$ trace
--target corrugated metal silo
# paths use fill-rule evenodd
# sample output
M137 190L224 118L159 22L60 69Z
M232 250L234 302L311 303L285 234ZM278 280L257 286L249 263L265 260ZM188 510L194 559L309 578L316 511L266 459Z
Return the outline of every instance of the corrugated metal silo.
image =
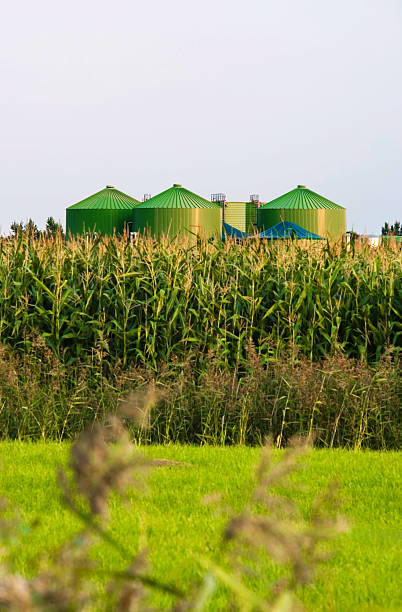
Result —
M248 202L225 202L224 218L225 222L245 233L252 234L256 231L256 217L257 203L250 201Z
M200 235L207 238L221 235L222 219L222 210L219 204L205 199L184 188L179 184L175 184L171 187L137 206L135 212L135 230L143 234L148 232L155 237L166 235L173 237L181 235L191 236Z
M290 221L313 233L326 237L336 238L346 232L346 209L299 184L297 188L260 207L257 211L257 224L260 231L264 231L282 221Z
M106 188L67 208L66 213L66 236L73 235L84 234L88 232L95 232L105 235L121 234L128 225L134 222L134 208L139 204L139 201L111 186L107 186Z

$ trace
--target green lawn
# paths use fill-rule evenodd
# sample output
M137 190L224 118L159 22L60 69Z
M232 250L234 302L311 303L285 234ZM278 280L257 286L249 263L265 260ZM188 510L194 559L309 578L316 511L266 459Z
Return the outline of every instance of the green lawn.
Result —
M305 486L298 494L304 510L307 514L310 500L334 477L341 482L341 493L344 501L343 512L352 522L352 531L339 537L335 544L336 553L311 587L305 589L299 594L307 608L313 610L402 610L401 574L402 515L402 495L400 485L402 469L402 453L386 453L315 450L305 460L305 469L297 474L296 480ZM249 448L169 447L146 447L146 455L191 463L191 466L156 468L150 477L148 490L128 508L114 499L111 530L116 538L135 554L140 540L149 548L154 576L184 588L203 573L199 559L208 557L220 561L219 541L226 516L216 514L216 507L206 506L201 501L206 494L218 491L222 493L224 502L239 511L253 487L253 471L261 451ZM8 499L12 507L18 508L24 522L29 525L38 518L38 525L22 536L22 544L15 549L16 565L21 572L32 573L41 553L51 550L70 536L79 528L79 523L61 504L55 480L55 468L66 461L68 445L55 443L37 444L7 442L0 444L0 495ZM104 568L122 568L129 562L105 544L97 550L97 557ZM213 600L212 610L227 610L224 588L220 589ZM257 586L263 591L267 583L277 575L276 570L267 564L265 581ZM156 601L162 609L169 601L161 594Z

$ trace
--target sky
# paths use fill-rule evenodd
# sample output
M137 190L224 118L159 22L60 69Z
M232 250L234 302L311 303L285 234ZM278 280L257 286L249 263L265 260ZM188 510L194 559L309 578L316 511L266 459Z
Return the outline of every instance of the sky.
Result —
M385 221L402 220L402 0L112 0L24 0L2 4L2 31L0 39L0 168L1 180L0 233L8 233L11 222L32 218L42 228L49 215L65 224L65 208L110 184L140 200L145 192L154 195L176 182L209 199L211 193L225 192L228 200L243 201L256 192L266 202L302 184L347 208L347 229L377 234Z

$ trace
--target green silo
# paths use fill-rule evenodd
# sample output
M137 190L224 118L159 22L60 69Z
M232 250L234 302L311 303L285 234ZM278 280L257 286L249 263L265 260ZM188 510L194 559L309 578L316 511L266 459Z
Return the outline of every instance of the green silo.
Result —
M346 209L321 196L302 185L298 185L297 188L260 207L257 211L257 224L260 231L267 229L282 221L291 221L309 231L324 237L336 238L346 233Z
M179 184L174 184L173 186L137 206L135 210L135 230L143 234L148 232L155 237L166 235L173 237L180 235L190 237L196 235L200 235L207 238L221 235L222 227L222 210L220 204L209 201L184 188Z
M139 201L109 185L104 189L67 208L66 213L66 236L73 235L84 234L88 232L95 232L105 235L113 235L113 233L123 233L124 229L134 222L134 209L139 203Z
M253 201L247 202L225 202L224 218L225 222L245 233L253 234L256 230L256 217L257 203Z

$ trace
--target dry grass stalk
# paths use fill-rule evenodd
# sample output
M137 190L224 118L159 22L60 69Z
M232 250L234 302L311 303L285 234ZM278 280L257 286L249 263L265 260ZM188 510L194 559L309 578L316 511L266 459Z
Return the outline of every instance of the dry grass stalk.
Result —
M311 439L294 439L278 462L273 461L273 452L270 445L265 446L261 462L257 470L257 485L250 501L243 512L231 519L226 528L224 535L225 540L234 543L234 564L237 568L238 579L242 580L250 571L246 565L238 565L238 558L256 559L258 551L262 549L275 562L286 568L286 574L274 586L268 600L260 599L255 606L255 610L301 610L301 604L294 595L298 587L311 582L317 565L329 557L323 551L323 545L347 529L347 523L336 511L338 507L337 485L333 482L324 493L314 500L309 522L303 520L296 502L292 500L292 490L289 486L288 478L299 468L299 461L311 447ZM244 591L242 596L246 601L252 596L243 584ZM287 487L287 494L278 495L277 488Z

